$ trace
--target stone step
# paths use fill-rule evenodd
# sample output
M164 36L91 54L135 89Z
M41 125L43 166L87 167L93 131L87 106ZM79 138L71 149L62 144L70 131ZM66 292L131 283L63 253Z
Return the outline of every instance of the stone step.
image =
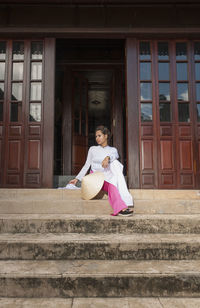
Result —
M101 214L109 215L112 211L105 194L102 200L92 200L88 201L82 200L80 190L72 191L74 190L52 189L0 189L0 214L18 214L29 213L36 214L38 213L43 214L47 213L58 214L90 214L94 215L96 214L103 215ZM196 190L131 190L132 195L134 196L135 206L135 213L142 214L163 214L161 213L170 214L200 214L200 191Z
M173 297L169 298L161 297L157 298L153 297L148 297L144 298L140 297L134 297L112 298L95 298L92 297L88 298L29 298L31 299L23 298L0 298L0 308L58 308L56 307L63 308L200 308L200 298L179 298Z
M94 260L168 260L195 260L200 259L200 238L199 234L192 234L188 235L182 234L86 234L70 233L32 234L14 234L4 233L0 235L0 260L73 260L87 259Z
M65 200L78 199L79 201L81 194L81 190L52 189L0 189L0 200L27 200L25 201L34 200ZM135 200L148 200L165 199L170 200L168 199L191 200L200 200L200 190L171 190L143 189L131 189L130 192L133 196Z
M107 200L93 200L87 201L79 199L80 200L74 200L73 198L70 200L31 200L31 198L28 200L0 200L0 214L57 214L66 214L103 215L108 215L112 213L112 209L109 204ZM142 200L135 200L135 207L134 211L138 214L200 214L200 200L193 199L189 200L173 199L169 199L164 200L160 199L151 200L140 199Z
M137 233L165 233L200 234L200 214L192 215L177 215L162 214L148 215L136 214L131 217L126 218L118 216L114 217L107 215L82 215L54 214L0 214L0 233L101 233L122 233L126 234Z
M78 261L67 260L69 261L0 261L0 297L14 297L39 298L56 297L61 298L84 297L135 297L172 297L200 297L200 260L196 261L145 261L122 260L118 261L82 260Z

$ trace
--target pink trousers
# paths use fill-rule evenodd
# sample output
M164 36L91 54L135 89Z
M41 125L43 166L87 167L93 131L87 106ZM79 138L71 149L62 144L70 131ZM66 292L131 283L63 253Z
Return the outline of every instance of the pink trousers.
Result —
M127 206L123 200L122 200L118 190L117 187L112 184L108 182L104 181L104 183L102 189L104 191L108 192L108 196L109 202L111 206L113 209L113 214L111 215L115 216L122 210L126 208L127 208Z

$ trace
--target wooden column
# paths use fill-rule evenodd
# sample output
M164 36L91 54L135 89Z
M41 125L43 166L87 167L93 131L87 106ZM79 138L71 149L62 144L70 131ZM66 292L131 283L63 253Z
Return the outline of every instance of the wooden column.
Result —
M120 156L120 160L123 164L123 115L122 96L122 73L121 69L116 69L114 73L114 92L113 111L113 146L117 148Z
M64 74L63 91L62 109L63 113L62 129L63 143L63 174L66 175L71 175L72 173L72 120L72 77L71 70L68 66L67 68L66 66Z
M44 59L45 63L44 78L44 108L43 113L44 117L43 136L43 166L42 183L42 187L49 188L53 187L53 174L54 152L54 112L55 90L55 38L45 38L45 44L44 51L45 49Z
M137 50L136 39L132 38L127 38L126 41L126 120L127 152L127 168L128 182L129 188L140 188L140 171L139 148L139 117L138 94L138 71Z

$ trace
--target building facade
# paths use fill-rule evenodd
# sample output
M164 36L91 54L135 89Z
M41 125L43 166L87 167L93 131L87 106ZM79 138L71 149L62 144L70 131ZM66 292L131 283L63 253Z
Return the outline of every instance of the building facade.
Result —
M2 0L0 7L0 187L48 188L53 187L53 176L58 175L67 175L76 174L84 162L89 145L94 144L94 128L100 124L108 125L112 132L112 144L118 148L121 160L124 164L130 188L187 189L198 189L200 184L200 5L197 0L189 1L111 0L78 0L74 1L64 0L32 0L16 1Z

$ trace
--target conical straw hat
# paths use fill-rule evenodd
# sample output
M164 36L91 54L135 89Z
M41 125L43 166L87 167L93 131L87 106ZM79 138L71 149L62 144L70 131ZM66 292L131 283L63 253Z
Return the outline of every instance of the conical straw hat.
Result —
M89 200L95 197L100 191L103 185L104 181L104 174L101 172L93 172L95 173L91 173L83 177L81 184L81 195L83 199L88 200Z

